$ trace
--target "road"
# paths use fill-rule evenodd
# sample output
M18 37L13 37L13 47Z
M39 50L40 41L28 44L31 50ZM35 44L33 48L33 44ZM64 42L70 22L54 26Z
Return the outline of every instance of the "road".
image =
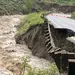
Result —
M51 16L47 15L46 17L50 23L55 27L53 28L65 29L69 29L75 32L75 20L73 19L62 17L55 16Z

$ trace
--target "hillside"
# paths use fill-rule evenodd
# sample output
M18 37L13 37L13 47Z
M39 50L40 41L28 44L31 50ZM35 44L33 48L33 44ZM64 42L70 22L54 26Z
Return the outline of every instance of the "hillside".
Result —
M3 14L8 15L9 15L13 14L11 15L16 14L26 14L32 12L37 12L43 10L49 10L47 11L51 10L51 11L55 9L51 9L54 8L56 9L54 10L58 9L59 8L60 9L60 6L63 5L63 8L67 6L66 11L68 7L68 11L69 10L71 9L73 12L75 7L74 4L75 6L75 0L65 0L67 1L63 0L39 0L41 1L37 0L38 1L34 0L30 1L31 0L0 0L0 15L5 15ZM74 9L72 9L72 8L73 8ZM61 11L62 10L60 10L60 11Z
M0 75L25 75L23 74L30 75L59 75L59 69L62 73L64 71L65 73L65 67L67 70L67 66L64 65L62 59L60 60L59 56L58 58L52 54L49 53L49 50L56 50L60 48L62 49L60 50L67 50L73 51L75 48L74 44L73 44L69 42L65 39L67 35L67 33L66 32L64 36L63 33L59 33L62 31L56 30L52 27L50 27L51 29L51 33L49 34L47 23L43 17L44 14L53 13L51 12L58 13L56 12L65 13L71 14L72 12L72 18L75 18L75 1L73 0L38 0L0 0L0 32L1 30L0 37L0 71ZM54 42L56 46L56 48L54 48L52 47L51 38L53 38ZM50 35L52 32L52 37ZM65 75L64 73L61 75ZM57 61L58 60L60 61Z

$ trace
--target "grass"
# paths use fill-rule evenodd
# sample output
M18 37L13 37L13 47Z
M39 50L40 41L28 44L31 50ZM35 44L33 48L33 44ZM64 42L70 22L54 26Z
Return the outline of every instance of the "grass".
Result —
M20 27L18 28L19 34L21 34L28 30L29 27L33 25L44 23L44 19L41 18L41 15L44 13L48 13L46 11L44 12L34 13L28 14L28 16L24 18L23 22L22 22Z
M48 68L44 69L39 69L33 68L28 64L29 60L28 58L23 58L23 61L21 65L21 74L19 75L59 75L58 70L55 64L55 63L50 64L50 66Z

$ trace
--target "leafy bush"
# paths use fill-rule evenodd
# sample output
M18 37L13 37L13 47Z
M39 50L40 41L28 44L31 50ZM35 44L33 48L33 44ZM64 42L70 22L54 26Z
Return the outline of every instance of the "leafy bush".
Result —
M32 69L31 68L29 64L28 65L29 59L30 58L26 57L21 60L23 61L20 68L20 75L24 75L26 70L28 69Z

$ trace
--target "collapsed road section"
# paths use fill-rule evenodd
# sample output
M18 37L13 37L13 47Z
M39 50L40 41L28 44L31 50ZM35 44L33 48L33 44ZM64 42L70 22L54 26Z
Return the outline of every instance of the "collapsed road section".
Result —
M52 39L50 40L52 40L51 45L54 45L52 46L53 48L54 49L49 49L48 51L51 56L52 54L52 56L54 59L56 63L57 64L60 71L61 72L63 71L61 70L68 71L69 71L69 60L72 59L73 59L74 62L75 58L75 20L68 18L66 17L70 17L68 15L66 16L67 15L63 16L58 15L60 16L50 15L46 15L48 16L45 16L48 22L48 30L50 33L49 34ZM74 75L75 73L75 72L71 71L73 72ZM72 67L71 65L70 69ZM70 74L72 75L72 73ZM74 67L74 64L73 65Z
M67 14L67 17L59 16L52 15L48 15L46 16L45 17L47 21L44 23L39 25L31 26L28 30L28 31L21 35L16 38L16 42L19 43L26 43L30 49L31 49L33 54L39 57L40 57L50 60L52 62L56 61L55 62L56 64L59 69L60 73L63 72L65 72L70 73L68 72L69 70L69 60L72 59L74 60L75 58L75 43L74 45L75 40L74 42L75 39L71 37L74 37L75 33L75 20L68 18L67 18L68 16Z

